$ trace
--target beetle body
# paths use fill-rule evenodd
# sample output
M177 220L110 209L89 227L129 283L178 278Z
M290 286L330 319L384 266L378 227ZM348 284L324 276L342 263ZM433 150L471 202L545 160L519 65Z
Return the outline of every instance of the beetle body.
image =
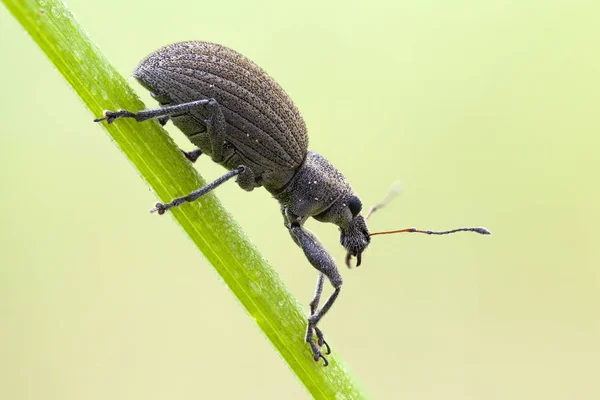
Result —
M293 240L303 251L309 262L319 272L315 293L310 305L310 314L305 339L310 346L315 361L326 360L321 351L322 346L329 348L317 324L337 299L342 285L342 279L334 260L304 224L308 218L336 224L341 231L340 242L347 251L346 263L349 267L351 256L357 257L357 267L361 262L361 255L370 243L370 235L364 218L361 214L362 204L342 173L320 154L308 150L307 130L302 116L292 101L280 86L258 66L240 54L226 47L206 42L191 41L173 44L162 48L146 57L135 69L133 75L153 96L161 105L159 109L134 112L125 110L105 112L105 117L96 120L110 123L119 118L135 118L138 122L157 118L163 125L171 119L199 149L183 154L193 163L203 152L230 171L201 189L165 204L157 203L154 210L161 214L173 207L193 201L235 176L240 187L248 191L263 186L279 201L285 225ZM461 228L445 232L423 231L412 228L398 231L376 233L417 232L435 235L466 231L490 234L485 228ZM325 277L331 282L334 291L319 310L319 305Z
M263 185L279 202L285 225L294 241L303 251L308 260L319 272L315 294L310 304L310 314L305 340L310 345L315 362L321 359L328 363L321 351L322 346L328 346L321 330L316 326L338 297L342 284L342 278L333 259L304 224L309 217L338 225L341 233L340 241L347 251L346 263L349 267L350 256L356 256L358 265L370 239L365 220L361 214L362 204L340 171L321 155L308 150L308 138L305 123L299 111L284 90L263 70L244 56L224 46L200 41L188 41L166 46L149 55L135 68L133 75L152 95L162 107L156 110L105 112L105 119L110 123L119 118L134 118L139 122L149 119L157 119L164 125L170 120L199 148L191 153L183 152L192 163L202 154L206 154L230 172L195 192L165 204L157 203L155 210L161 214L170 208L194 200L236 175L240 187L248 192ZM325 276L329 280L335 290L322 307L318 309Z

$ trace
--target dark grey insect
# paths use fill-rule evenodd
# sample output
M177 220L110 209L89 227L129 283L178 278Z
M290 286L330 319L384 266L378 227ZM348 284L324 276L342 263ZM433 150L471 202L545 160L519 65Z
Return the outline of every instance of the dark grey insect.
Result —
M164 126L170 119L198 148L190 152L182 152L189 161L195 162L201 154L206 154L230 171L215 181L196 191L165 204L158 203L153 210L161 214L173 207L195 200L236 175L238 186L247 191L263 186L279 201L284 222L292 238L319 273L314 297L310 303L310 314L305 340L310 345L315 362L321 359L328 364L320 349L326 345L328 355L331 351L318 324L337 299L343 282L334 260L304 224L309 217L336 224L341 232L340 243L347 250L346 263L350 268L351 257L356 257L358 266L372 236L361 213L362 203L341 172L322 156L308 149L307 129L300 113L283 89L257 65L240 54L224 46L200 41L190 41L165 46L147 57L134 69L133 76L152 94L162 108L134 113L126 110L105 112L105 117L94 120L111 122L119 118L133 118L138 122L156 118ZM417 232L431 234L445 234L460 231L471 231L483 234L490 234L485 228L464 228L442 232L422 231L411 228L398 231L376 233ZM326 276L335 290L322 307L318 309Z

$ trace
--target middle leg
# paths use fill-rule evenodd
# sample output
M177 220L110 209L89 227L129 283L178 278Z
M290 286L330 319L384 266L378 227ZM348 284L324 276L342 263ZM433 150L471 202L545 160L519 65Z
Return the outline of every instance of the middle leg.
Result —
M242 174L249 169L243 165L230 171L212 182L197 190L185 196L173 199L171 202L165 204L161 203L156 203L155 207L149 212L158 212L159 216L163 214L172 207L176 207L187 202L192 202L196 200L200 197L211 191L223 183L237 175Z

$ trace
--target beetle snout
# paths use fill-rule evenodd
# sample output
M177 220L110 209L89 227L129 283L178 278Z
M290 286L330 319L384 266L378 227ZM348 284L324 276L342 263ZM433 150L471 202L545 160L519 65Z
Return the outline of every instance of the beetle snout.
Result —
M341 229L340 241L343 247L347 250L346 260L346 265L350 268L350 261L353 256L357 258L357 267L360 266L362 259L362 254L369 244L370 240L369 232L364 219L361 215L357 215L345 229Z

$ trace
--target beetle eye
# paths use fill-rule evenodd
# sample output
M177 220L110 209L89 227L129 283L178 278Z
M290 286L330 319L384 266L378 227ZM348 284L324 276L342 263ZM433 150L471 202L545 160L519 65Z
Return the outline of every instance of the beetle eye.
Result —
M362 204L359 198L355 196L351 196L348 200L347 204L353 216L354 217L355 217L359 214L362 209Z

